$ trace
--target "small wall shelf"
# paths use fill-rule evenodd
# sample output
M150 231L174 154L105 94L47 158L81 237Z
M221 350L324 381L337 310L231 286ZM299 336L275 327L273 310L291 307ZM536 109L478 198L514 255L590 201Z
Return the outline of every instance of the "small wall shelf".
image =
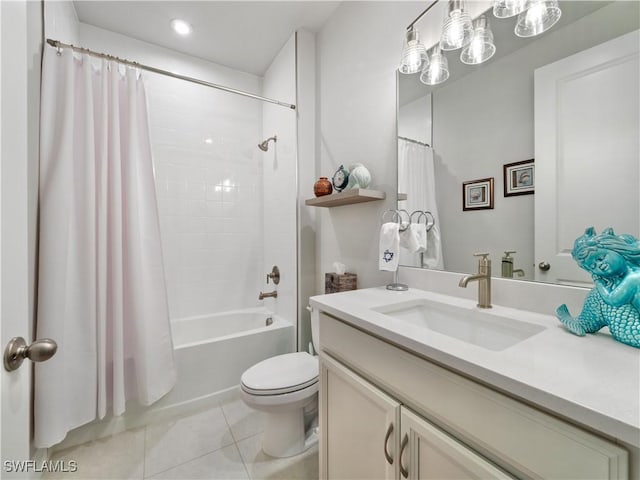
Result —
M306 200L305 203L308 206L323 207L334 207L352 204L381 200L385 199L385 193L380 191L367 189L352 189L344 191Z

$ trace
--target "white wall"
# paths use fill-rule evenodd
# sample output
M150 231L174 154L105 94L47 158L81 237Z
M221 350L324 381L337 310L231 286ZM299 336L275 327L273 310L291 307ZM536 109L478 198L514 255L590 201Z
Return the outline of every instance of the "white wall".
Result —
M292 323L296 325L297 313L297 264L296 245L297 149L296 114L295 110L265 102L262 105L263 119L262 140L276 135L277 143L270 142L268 152L262 152L255 146L262 168L264 180L264 196L262 204L263 218L263 269L260 273L262 291L278 290L278 299L265 299L264 304ZM296 104L296 87L295 62L296 40L294 33L289 39L274 59L264 76L263 89L263 96L292 104ZM279 266L281 278L279 285L275 286L272 282L266 284L266 274L275 265ZM251 293L257 298L258 290Z
M363 162L373 175L373 187L386 191L387 199L383 202L318 210L318 270L316 276L316 288L320 294L323 290L324 272L331 271L333 260L341 260L359 275L359 286L373 286L389 282L390 276L377 271L377 244L380 215L386 208L395 208L396 147L395 134L395 72L406 26L424 9L424 4L409 2L346 2L339 7L317 36L318 60L318 175L330 176L341 163ZM532 196L502 198L502 163L533 158L533 128L513 118L508 125L516 131L526 130L526 140L521 132L512 136L517 145L508 153L508 157L489 173L482 165L488 155L478 156L477 151L486 142L473 129L474 152L465 152L466 165L457 167L455 185L437 190L449 190L453 197L439 200L439 208L448 203L458 217L462 217L461 198L461 181L495 176L496 209L501 208L524 217L532 217ZM522 258L520 252L531 251L532 227L520 228L512 222L505 222L490 235L501 237L517 232L522 240L510 240L504 249L517 249L516 268L530 267L533 261ZM440 27L444 2L440 2L418 24L426 44L432 44ZM478 241L459 247L468 263L451 268L470 271L476 268L472 253L483 247ZM444 132L435 130L439 117L446 113L438 109L438 98L433 96L434 126L433 141L438 157L439 151L437 144ZM480 224L493 211L464 212L464 219ZM582 28L591 31L594 40L602 36L603 28L592 20L584 20ZM477 95L471 100L476 109L485 107L495 100L485 95ZM627 25L635 19L620 19L609 12L603 21L610 25L616 22ZM546 56L552 55L560 42L572 47L576 41L553 39L553 48L547 48ZM485 9L491 3L479 1L470 3L474 15ZM517 98L517 105L528 102L532 105L532 89L529 98ZM453 212L440 209L440 215L443 220ZM453 241L462 241L463 235L455 234ZM456 130L448 128L449 135L457 136ZM496 250L492 257L499 259L501 251ZM486 121L484 127L489 128L492 121ZM448 239L442 247L446 254ZM445 265L452 260L445 257ZM505 156L505 152L499 151L500 157Z
M45 30L46 38L48 38L66 43L77 45L79 41L79 24L77 15L72 1L68 0L58 0L52 1L48 0L44 2Z
M342 163L346 166L359 162L368 168L372 176L371 188L384 191L387 196L386 200L327 209L318 208L318 252L316 282L317 293L324 293L324 273L333 271L332 264L336 259L348 265L348 271L358 274L358 287L367 287L390 283L392 274L378 271L378 237L382 213L387 209L396 208L397 179L396 122L396 72L406 26L425 8L423 2L343 2L317 35L318 127L318 159L316 176L331 176ZM308 198L313 196L312 185L301 185L301 195Z
M156 74L143 73L146 79L152 144L170 312L171 319L260 305L257 299L264 278L262 235L262 153L256 146L262 139L262 105L259 101ZM84 24L80 24L80 39L83 46L168 70L246 91L261 93L261 78Z
M297 77L298 161L298 268L299 281L298 324L299 349L306 350L311 339L310 315L307 309L309 297L316 294L316 234L317 230L316 219L317 209L306 207L304 202L310 193L309 186L315 184L316 176L316 43L314 33L300 29L297 33L297 47L296 51Z

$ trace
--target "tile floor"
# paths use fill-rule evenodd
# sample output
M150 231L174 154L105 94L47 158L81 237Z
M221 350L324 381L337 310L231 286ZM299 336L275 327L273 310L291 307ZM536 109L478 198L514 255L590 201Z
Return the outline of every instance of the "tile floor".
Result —
M261 479L314 480L318 478L318 445L300 455L284 459L278 459L265 455L261 450L262 422L261 414L247 407L241 400L236 398L202 411L128 431L103 439L94 441L54 453L51 460L77 461L78 471L74 473L45 475L45 479L144 479Z

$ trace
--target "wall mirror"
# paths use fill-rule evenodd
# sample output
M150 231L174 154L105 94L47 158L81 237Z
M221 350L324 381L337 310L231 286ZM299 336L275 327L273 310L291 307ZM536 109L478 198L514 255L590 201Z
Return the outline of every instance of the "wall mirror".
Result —
M449 64L450 79L433 87L420 83L420 74L397 74L398 96L398 208L433 212L436 225L429 231L427 251L418 253L401 250L401 265L459 272L475 272L477 265L474 252L490 252L494 276L503 276L502 259L507 251L511 251L513 279L590 286L590 277L576 266L570 254L575 239L589 226L640 236L639 43L639 2L561 1L562 18L550 31L525 40L514 35L515 18L495 19L491 10L486 11L497 51L489 61L472 67L459 61L460 50L445 53Z

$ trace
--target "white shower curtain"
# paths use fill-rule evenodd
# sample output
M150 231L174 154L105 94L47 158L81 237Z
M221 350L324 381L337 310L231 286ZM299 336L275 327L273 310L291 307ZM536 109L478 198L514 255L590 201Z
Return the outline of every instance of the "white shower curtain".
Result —
M444 269L441 238L439 224L440 224L436 198L435 172L433 148L413 142L398 138L398 192L407 195L407 199L399 203L400 207L406 209L409 213L418 210L431 212L435 219L435 223L427 235L427 251L421 254L409 254L405 251L401 253L400 261L402 264L439 269ZM418 260L422 254L421 266ZM418 216L414 216L415 221Z
M128 68L122 73L118 64L85 56L79 57L66 49L58 53L54 48L45 48L42 85L39 252L37 336L53 338L58 342L58 351L52 359L35 366L34 403L34 442L36 447L47 447L62 441L68 431L109 413L122 414L128 399L147 406L171 390L176 380L155 192L144 84L133 69Z

